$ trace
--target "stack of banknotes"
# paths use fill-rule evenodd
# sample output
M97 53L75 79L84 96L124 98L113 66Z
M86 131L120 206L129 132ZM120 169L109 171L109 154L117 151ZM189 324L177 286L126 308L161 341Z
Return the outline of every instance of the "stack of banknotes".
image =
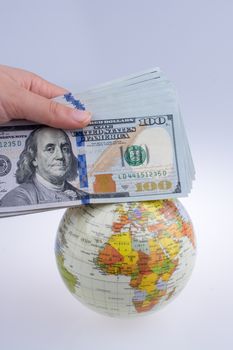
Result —
M75 94L70 93L55 99L59 102L71 107L91 111L93 116L91 123L86 128L75 130L59 130L26 121L13 122L0 126L0 217L30 213L57 208L95 203L104 203L153 200L187 196L191 189L195 173L189 146L179 107L176 90L173 85L159 68L155 68L106 83L86 91Z

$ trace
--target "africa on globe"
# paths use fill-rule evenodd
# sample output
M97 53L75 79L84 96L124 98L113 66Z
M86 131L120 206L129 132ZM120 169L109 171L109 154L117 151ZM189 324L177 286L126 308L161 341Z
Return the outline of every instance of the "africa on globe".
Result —
M153 312L164 306L178 294L184 287L192 271L195 259L195 238L192 224L188 215L184 208L178 200L158 200L156 201L121 203L100 205L90 205L67 209L61 221L57 235L55 249L57 264L61 275L70 292L81 302L97 312L110 316L121 317L132 317Z

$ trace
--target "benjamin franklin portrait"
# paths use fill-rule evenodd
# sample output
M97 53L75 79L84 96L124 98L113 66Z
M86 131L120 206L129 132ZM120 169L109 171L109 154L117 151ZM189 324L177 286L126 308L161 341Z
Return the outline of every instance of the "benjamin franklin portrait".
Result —
M77 166L77 161L73 153L70 141L67 135L63 130L46 127L39 127L30 133L25 143L25 147L21 154L17 163L16 180L19 185L4 196L1 201L1 206L20 206L58 202L65 202L80 199L85 196L85 192L81 191L70 184L69 181L75 180L78 175Z

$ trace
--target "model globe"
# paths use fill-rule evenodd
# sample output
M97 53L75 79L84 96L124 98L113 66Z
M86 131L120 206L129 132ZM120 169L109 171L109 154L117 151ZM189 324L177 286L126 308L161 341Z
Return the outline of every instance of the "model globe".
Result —
M96 311L110 316L123 317L132 317L153 312L165 305L175 297L184 287L192 271L195 258L195 239L192 225L187 213L179 201L175 200L158 200L156 201L123 203L99 205L90 205L68 209L63 216L58 230L55 249L58 268L63 280L70 291L79 301Z

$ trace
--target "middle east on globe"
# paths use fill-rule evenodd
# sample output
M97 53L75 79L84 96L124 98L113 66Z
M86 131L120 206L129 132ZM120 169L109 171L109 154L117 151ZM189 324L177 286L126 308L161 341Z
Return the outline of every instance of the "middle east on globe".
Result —
M71 293L84 304L95 311L112 317L133 317L139 315L144 315L156 311L173 299L184 287L192 271L195 259L195 238L192 224L188 215L181 203L177 200L157 200L144 202L120 203L104 205L89 205L77 208L71 208L66 211L63 217L58 230L55 249L57 263L61 276Z

